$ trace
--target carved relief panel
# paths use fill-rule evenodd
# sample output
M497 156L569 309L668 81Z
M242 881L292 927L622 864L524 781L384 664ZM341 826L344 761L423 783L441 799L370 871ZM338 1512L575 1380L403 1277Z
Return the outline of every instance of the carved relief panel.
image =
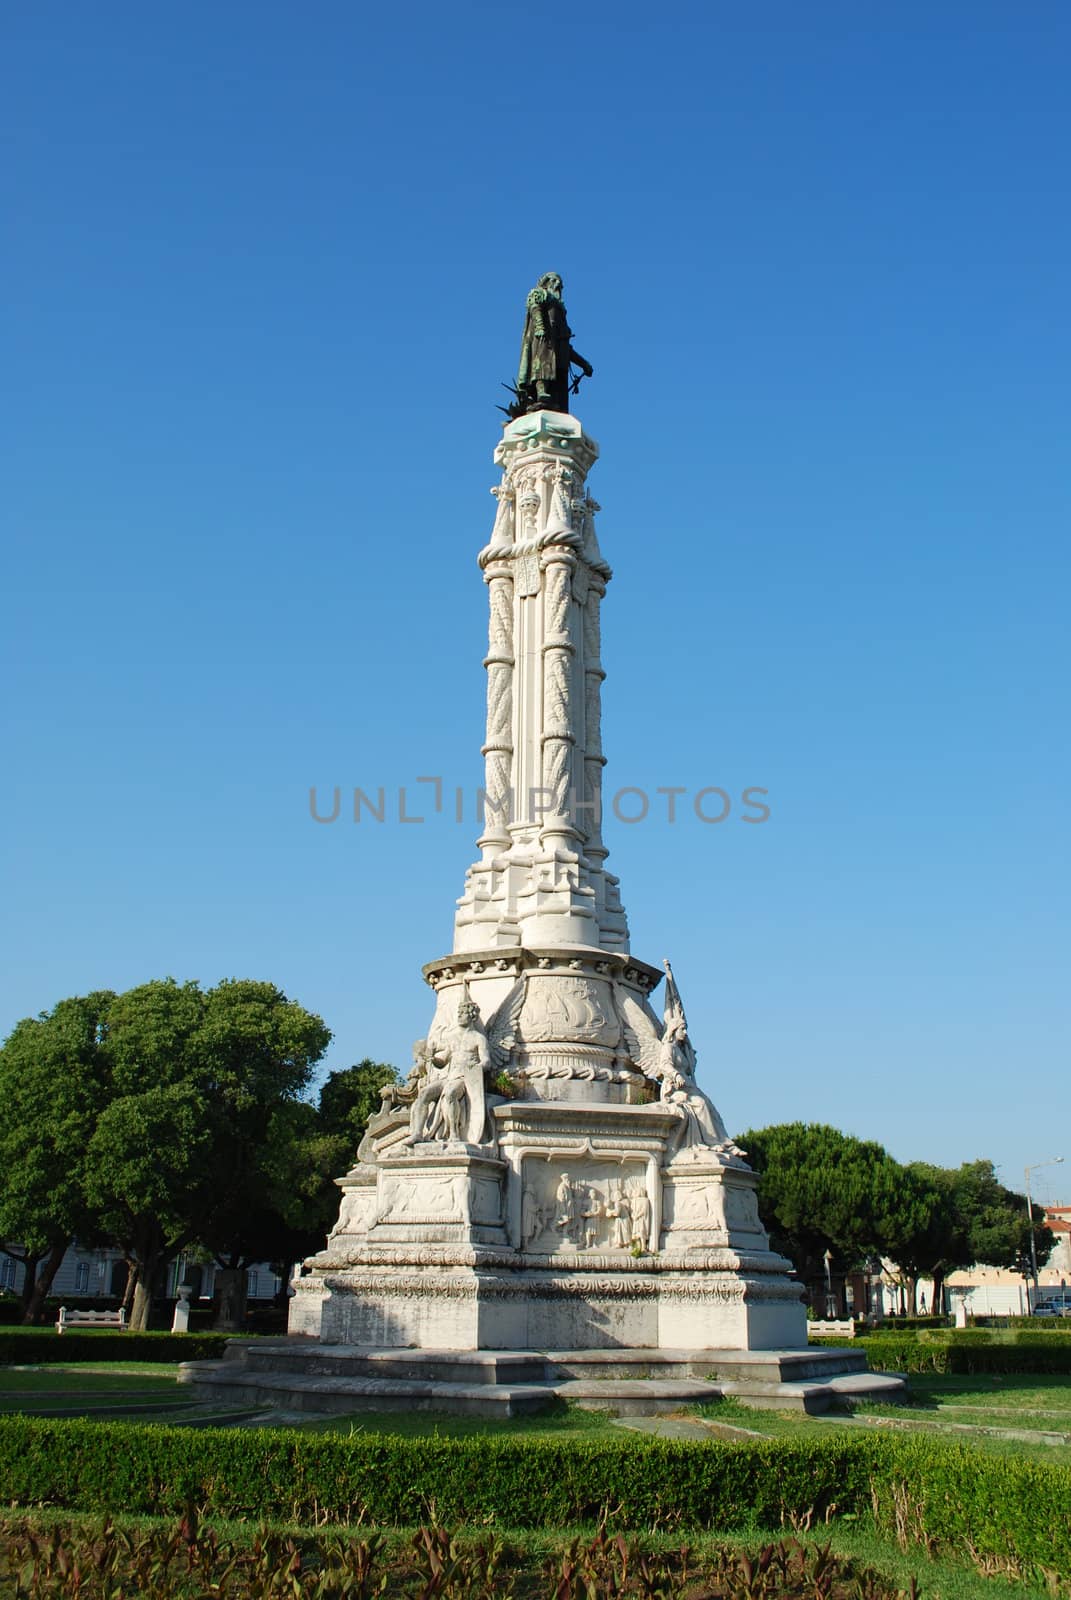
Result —
M536 1254L644 1250L649 1249L654 1213L645 1160L591 1162L553 1157L527 1160L523 1167L520 1248L526 1252Z

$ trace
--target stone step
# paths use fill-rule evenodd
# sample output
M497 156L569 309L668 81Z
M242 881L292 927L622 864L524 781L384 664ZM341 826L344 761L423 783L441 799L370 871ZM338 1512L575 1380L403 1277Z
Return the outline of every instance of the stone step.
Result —
M675 1412L687 1407L719 1398L719 1388L703 1380L654 1378L607 1380L569 1380L555 1384L555 1392L559 1398L587 1410L610 1410L619 1416L655 1416Z
M893 1401L907 1397L902 1377L867 1372L862 1351L703 1351L614 1349L562 1353L388 1349L316 1344L304 1339L237 1341L222 1361L182 1363L178 1381L192 1385L200 1400L225 1394L236 1402L325 1411L440 1411L463 1415L498 1417L538 1414L559 1400L633 1416L661 1415L726 1396L753 1407L797 1410L812 1414L870 1399Z
M407 1413L429 1411L489 1418L505 1418L538 1414L554 1406L556 1398L553 1388L538 1385L472 1384L397 1379L320 1376L297 1372L277 1373L226 1369L226 1363L211 1363L220 1369L212 1373L203 1370L209 1363L190 1363L199 1369L194 1375L180 1371L180 1381L192 1383L199 1400L212 1400L214 1391L225 1394L228 1400L254 1404L273 1404L292 1410L340 1413Z
M864 1351L837 1350L773 1350L769 1351L641 1349L600 1349L587 1351L548 1352L546 1359L551 1369L563 1377L585 1379L611 1374L615 1378L709 1378L765 1383L812 1380L825 1381L836 1375L866 1373L866 1357Z
M539 1384L547 1381L547 1359L539 1352L454 1351L404 1348L370 1349L366 1347L338 1345L315 1346L304 1340L280 1341L242 1342L236 1350L228 1344L225 1359L251 1371L291 1372L326 1377L376 1378L470 1384Z

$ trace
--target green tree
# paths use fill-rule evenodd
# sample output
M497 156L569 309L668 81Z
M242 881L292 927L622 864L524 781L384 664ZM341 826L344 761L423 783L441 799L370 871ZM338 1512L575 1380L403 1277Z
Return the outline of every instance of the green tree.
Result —
M795 1123L746 1132L736 1137L760 1179L758 1194L760 1214L775 1246L792 1260L802 1281L820 1277L826 1250L848 1266L873 1253L895 1257L903 1240L925 1227L937 1200L931 1188L913 1177L877 1143L857 1139L826 1125Z
M248 1215L273 1203L285 1179L286 1130L331 1035L323 1023L268 983L231 979L207 991L169 979L146 984L118 996L110 994L63 1002L48 1016L20 1023L0 1054L0 1157L8 1156L0 1183L0 1216L5 1232L59 1260L72 1234L104 1233L117 1240L129 1263L133 1284L132 1327L145 1327L159 1273L181 1249L248 1227Z
M98 1069L101 1044L114 994L102 992L62 1001L50 1012L19 1022L0 1051L0 1237L19 1242L26 1271L23 1300L24 1322L39 1322L54 1277L69 1243L76 1235L88 1243L99 1236L99 1225L85 1194L85 1155L102 1103L102 1084Z
M318 1100L318 1121L322 1132L339 1140L339 1159L351 1166L370 1118L381 1108L381 1089L399 1082L398 1071L391 1065L365 1058L348 1068L332 1071L321 1087Z
M232 1190L228 1203L217 1208L200 1239L211 1249L220 1268L216 1281L225 1289L217 1309L217 1327L238 1326L244 1306L245 1270L255 1260L271 1260L285 1277L292 1263L321 1248L338 1215L339 1193L336 1180L352 1167L370 1116L380 1108L382 1088L399 1080L394 1067L367 1058L349 1068L332 1071L321 1088L316 1107L304 1101L288 1101L275 1107L241 1189Z
M271 1194L270 1156L276 1150L275 1121L298 1099L331 1037L321 1019L290 1000L272 983L230 979L203 993L197 983L150 982L117 998L109 1013L105 1052L110 1094L87 1151L87 1193L122 1246L137 1276L130 1325L144 1328L159 1270L191 1243L217 1248L229 1229L239 1234L244 1220Z
M1030 1222L1027 1216L1025 1196L1000 1184L993 1162L981 1159L950 1170L923 1163L913 1163L910 1170L939 1190L941 1225L915 1239L903 1265L917 1276L933 1277L935 1307L942 1303L944 1281L950 1272L977 1264L1020 1270L1030 1258ZM1043 1262L1054 1247L1055 1236L1036 1215L1033 1224L1037 1260Z

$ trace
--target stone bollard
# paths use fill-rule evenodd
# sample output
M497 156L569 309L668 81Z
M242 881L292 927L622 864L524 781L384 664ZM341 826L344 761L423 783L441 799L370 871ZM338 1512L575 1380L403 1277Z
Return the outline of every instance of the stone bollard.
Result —
M192 1290L192 1286L188 1284L181 1284L176 1288L179 1298L175 1306L171 1329L171 1333L184 1333L188 1331L190 1311L190 1297Z

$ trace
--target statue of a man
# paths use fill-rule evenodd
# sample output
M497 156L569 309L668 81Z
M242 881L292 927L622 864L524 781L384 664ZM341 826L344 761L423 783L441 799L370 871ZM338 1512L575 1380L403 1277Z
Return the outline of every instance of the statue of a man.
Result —
M567 413L569 409L570 366L575 365L588 378L593 372L591 365L573 349L562 294L562 278L556 273L545 273L527 297L527 309L517 381L518 415L544 410ZM576 392L580 381L578 377L572 383L572 393Z
M478 1144L482 1141L486 1122L484 1074L492 1065L486 1034L478 1008L466 992L458 1005L456 1025L437 1046L426 1044L420 1086L411 1110L409 1130L403 1142L410 1146L423 1141L440 1139Z

